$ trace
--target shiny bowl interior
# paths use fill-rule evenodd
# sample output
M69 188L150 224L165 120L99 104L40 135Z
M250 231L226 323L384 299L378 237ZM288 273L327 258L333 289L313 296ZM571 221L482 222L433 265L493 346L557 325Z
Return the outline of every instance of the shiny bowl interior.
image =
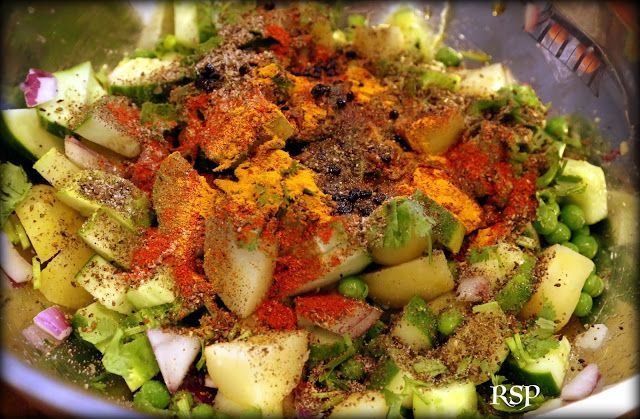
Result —
M588 362L597 362L605 378L605 389L587 399L567 406L551 405L552 414L579 415L585 412L616 416L637 407L638 374L637 345L638 244L637 225L616 226L625 213L634 214L638 208L638 169L636 136L637 112L637 63L620 53L626 33L616 14L605 6L589 3L590 7L561 3L554 6L539 2L540 10L546 10L569 27L586 43L591 42L603 62L597 88L590 86L532 35L523 31L524 5L519 2L505 3L506 9L500 14L489 2L452 3L446 43L467 49L480 49L508 65L517 79L532 85L543 101L552 103L552 114L574 112L596 120L602 134L604 151L629 149L624 155L604 164L610 189L626 193L630 198L624 205L613 198L610 203L616 214L599 228L606 245L596 261L612 274L606 296L586 321L607 324L611 335L600 350L579 355ZM3 109L14 106L20 93L16 87L30 67L54 71L85 60L91 60L96 69L103 65L113 65L143 37L148 36L142 29L152 14L155 3L95 2L36 2L32 4L18 3L4 8L2 42L4 54L0 103ZM130 416L134 413L117 402L121 395L117 390L107 395L88 390L81 384L92 374L83 363L69 363L68 359L44 360L22 343L20 331L40 309L42 296L27 287L18 290L2 288L2 329L1 368L3 380L49 408L80 416ZM349 2L345 12L366 12L373 22L394 6L394 2ZM443 4L419 3L417 7L422 8L436 24ZM577 333L585 329L580 322L573 320L568 333ZM3 146L0 152L2 160L15 160ZM602 162L602 153L594 150L595 159ZM577 372L569 371L569 379ZM578 359L571 359L574 368Z

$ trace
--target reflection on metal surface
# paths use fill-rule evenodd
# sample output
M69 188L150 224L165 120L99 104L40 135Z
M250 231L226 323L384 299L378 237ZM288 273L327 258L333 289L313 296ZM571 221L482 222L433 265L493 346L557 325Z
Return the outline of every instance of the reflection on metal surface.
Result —
M600 82L604 73L604 67L599 52L591 41L576 30L573 26L566 22L556 13L551 5L547 5L539 14L536 24L529 32L536 42L551 53L562 63L579 77L593 92L598 97Z

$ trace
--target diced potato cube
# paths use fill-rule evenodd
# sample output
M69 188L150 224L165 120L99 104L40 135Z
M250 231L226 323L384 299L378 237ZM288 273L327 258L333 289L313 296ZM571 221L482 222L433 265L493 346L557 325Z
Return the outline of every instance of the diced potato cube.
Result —
M213 381L218 385L218 391L225 397L240 405L255 406L268 412L281 407L285 397L295 388L301 376L304 365L308 357L308 333L304 331L291 331L289 332L273 332L266 334L253 336L243 341L226 342L213 344L205 348L205 355L208 373Z
M464 129L464 118L461 112L458 108L451 106L433 111L412 123L405 129L405 136L410 145L415 151L427 154L439 154L443 153L452 145L457 141Z
M45 297L52 303L75 309L85 306L91 302L94 298L83 287L75 283L75 276L93 255L93 250L87 246L79 239L74 239L51 260L41 272L41 283L40 290Z
M454 281L443 252L435 250L431 256L425 256L402 264L389 267L377 271L362 275L369 288L369 295L374 301L390 307L399 308L405 305L413 296L419 296L427 301L447 292L454 288Z
M549 307L553 309L554 321L556 325L555 330L559 330L567 324L577 304L585 281L595 267L593 261L568 247L557 244L544 250L539 256L536 271L542 268L542 275L536 291L528 302L524 306L521 312L522 318L537 316L543 308Z
M73 239L84 220L78 213L60 201L55 196L55 188L45 185L34 185L26 199L16 208L16 213L26 232L41 262L47 261L60 251L66 248Z

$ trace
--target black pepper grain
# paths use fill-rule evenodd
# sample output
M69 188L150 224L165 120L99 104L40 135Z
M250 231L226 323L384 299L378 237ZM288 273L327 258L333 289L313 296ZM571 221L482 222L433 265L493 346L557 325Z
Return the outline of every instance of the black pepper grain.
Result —
M335 165L331 165L327 167L327 172L332 175L337 176L341 174L341 169L339 166Z
M396 120L399 116L399 112L396 110L394 109L389 112L389 119L394 120Z
M344 99L340 98L336 100L336 105L338 109L341 109L345 107L347 103Z
M350 91L346 93L346 100L349 102L353 101L355 98L354 92Z
M317 99L330 93L330 87L326 85L318 83L311 90L311 95L316 99Z

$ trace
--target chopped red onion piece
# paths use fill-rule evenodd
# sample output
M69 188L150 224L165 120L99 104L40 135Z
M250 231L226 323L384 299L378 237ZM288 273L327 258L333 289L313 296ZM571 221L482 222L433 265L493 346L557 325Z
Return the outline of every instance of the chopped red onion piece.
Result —
M348 334L353 338L357 338L366 332L382 315L382 311L362 301L349 299L345 297L332 295L327 296L299 297L296 301L296 314L301 322L307 321L331 332L341 335ZM343 312L336 314L330 310L324 311L319 307L309 310L305 308L301 310L301 305L307 306L304 301L309 298L316 300L319 298L338 298L342 300L344 304L348 304L348 309Z
M149 329L146 332L157 362L166 385L169 391L173 393L180 387L191 365L194 361L201 349L201 345L198 337L177 334L169 331L164 331L160 329Z
M53 100L57 97L57 80L53 74L37 69L30 69L24 82L20 84L20 88L24 93L25 101L28 107L33 107L46 102Z
M56 339L61 341L67 338L71 334L72 329L63 312L56 306L52 306L37 314L33 320L36 326L40 327L44 331L48 333Z
M561 399L565 401L571 401L580 400L590 395L594 390L598 384L601 377L597 364L589 364L570 382L563 387L561 393Z
M478 302L483 300L488 296L490 289L490 283L489 279L483 276L473 276L465 279L460 282L457 288L457 299L461 301L474 302Z
M35 348L42 352L47 352L51 349L59 345L62 341L56 339L52 339L50 335L39 327L33 324L23 330L22 333L23 337Z
M9 279L16 283L23 283L32 279L33 273L32 265L24 259L14 247L4 232L0 232L0 265Z

